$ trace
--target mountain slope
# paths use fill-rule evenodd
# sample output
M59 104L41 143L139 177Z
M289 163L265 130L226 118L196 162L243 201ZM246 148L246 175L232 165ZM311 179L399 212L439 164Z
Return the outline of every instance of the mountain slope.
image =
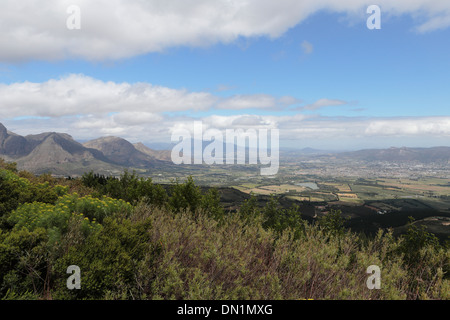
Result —
M388 149L371 149L348 152L341 153L337 155L340 158L350 158L354 160L373 161L400 162L405 162L412 161L410 162L434 163L449 163L450 159L450 147L415 148L405 148L407 147L398 148L392 147Z
M46 133L37 136L29 137L31 142L35 146L29 154L21 158L16 161L19 167L23 169L38 173L47 172L62 174L72 174L76 173L80 174L86 171L93 163L98 167L102 167L112 169L108 160L102 153L95 150L83 147L81 144L75 141L68 134L50 133ZM77 172L69 172L73 170Z
M26 170L36 173L51 172L55 174L72 175L78 175L91 170L105 174L118 174L126 168L137 168L142 169L159 168L171 165L171 163L163 160L170 160L170 151L155 151L138 143L138 147L145 152L139 150L132 144L124 139L116 137L106 137L93 140L82 144L76 141L69 135L65 133L47 132L23 137L9 131L0 122L0 156L6 160L16 162L19 169Z
M99 151L110 161L116 164L128 167L137 167L146 168L153 167L157 159L136 149L135 146L126 140L118 137L108 136L110 137L104 137L89 141L83 144L84 147L95 149Z
M1 154L13 157L20 157L25 155L29 153L32 149L27 140L23 137L14 133L10 132L0 123L0 154Z
M155 150L150 148L139 142L132 145L137 149L137 150L155 159L165 161L171 161L171 151L169 150Z

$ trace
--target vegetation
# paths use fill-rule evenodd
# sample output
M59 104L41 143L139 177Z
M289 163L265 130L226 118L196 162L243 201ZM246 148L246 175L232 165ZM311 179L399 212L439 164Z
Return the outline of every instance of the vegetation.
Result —
M253 196L235 213L227 212L221 207L217 190L201 191L190 176L183 182L177 181L167 190L148 179L139 178L135 173L124 172L120 178L106 177L87 172L81 179L56 179L49 176L35 177L25 172L18 172L13 165L0 162L0 298L5 299L450 299L449 247L440 244L430 233L411 222L407 234L396 239L391 230L381 230L372 239L345 230L340 211L332 211L316 223L308 223L303 220L297 207L282 209L274 196L264 208L259 208ZM366 268L375 264L381 268L381 289L369 290L366 285L367 276ZM81 289L68 290L66 283L69 276L66 272L69 265L78 265L81 271Z

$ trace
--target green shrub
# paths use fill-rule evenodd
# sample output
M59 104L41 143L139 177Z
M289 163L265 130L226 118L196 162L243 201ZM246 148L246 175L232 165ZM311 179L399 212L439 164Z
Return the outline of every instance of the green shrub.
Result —
M274 196L271 197L269 201L264 208L262 212L264 218L263 227L272 229L279 234L284 231L288 229L293 230L293 235L294 239L298 239L304 231L305 221L301 219L301 214L297 205L293 205L290 209L282 209Z
M142 200L157 206L161 206L164 205L167 199L167 193L161 186L153 184L151 178L147 178L139 177L134 171L130 174L126 169L120 176L119 178L113 177L107 177L103 175L95 174L92 171L83 175L81 179L84 186L95 189L100 196L108 196L113 198L120 199L134 204Z
M0 216L2 216L17 208L20 204L34 202L40 202L54 204L58 197L67 194L68 190L66 187L60 186L52 187L48 182L36 183L31 183L28 179L20 177L11 171L0 169Z
M58 260L55 267L55 271L58 279L53 297L57 299L97 299L114 298L133 299L142 298L149 293L151 282L151 276L148 276L148 270L152 270L153 257L158 253L158 246L154 246L149 242L150 220L133 222L127 219L109 217L104 220L103 227L99 232L91 234L83 244L70 247L67 254ZM81 273L81 290L67 290L65 281L67 277L65 273L68 265L76 265L80 267ZM147 278L140 282L139 267L144 260L146 262Z
M46 283L48 255L47 245L48 237L47 232L42 228L37 228L32 231L22 228L13 232L5 233L0 233L0 296L5 298L20 297L24 298L34 296L43 296Z

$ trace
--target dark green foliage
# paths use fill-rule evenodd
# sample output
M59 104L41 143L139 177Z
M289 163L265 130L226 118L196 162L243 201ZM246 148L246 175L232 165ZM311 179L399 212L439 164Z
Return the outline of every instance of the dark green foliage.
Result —
M177 180L171 189L171 194L168 203L169 207L175 212L179 212L187 210L194 212L200 207L201 203L202 195L199 187L195 185L193 179L190 175L183 184Z
M92 188L97 191L101 195L106 195L117 199L121 199L131 203L137 203L140 199L157 206L161 206L167 201L167 195L164 189L159 185L154 185L150 178L139 177L135 172L130 173L126 170L119 178L113 177L106 177L102 175L95 174L92 172L87 173L82 176L82 181L85 186Z
M263 227L272 229L278 233L280 233L285 230L289 228L294 231L294 239L298 239L301 235L304 229L305 222L301 219L301 214L297 205L293 205L290 209L284 209L280 208L279 204L275 197L272 195L269 201L264 208L262 212L264 217ZM248 204L251 213L257 211L253 208L254 204Z
M409 273L411 278L409 286L410 297L414 299L420 298L424 291L428 291L433 283L435 282L436 274L444 272L443 277L447 279L450 277L449 270L449 259L448 248L442 247L439 242L438 238L434 234L427 232L424 225L418 226L414 223L414 219L410 216L410 222L406 234L402 236L402 241L397 250L403 257L403 262Z
M199 210L203 211L206 215L220 221L224 216L224 210L220 203L220 196L217 189L213 188L209 189L204 195L199 187L195 185L193 178L190 175L183 184L177 180L170 190L170 196L168 199L167 205L168 209L176 213L187 211L191 211L195 216Z
M58 199L58 196L65 194L66 189L60 187L56 188L52 187L48 182L38 183L33 183L26 179L20 177L11 171L0 169L0 217L8 213L17 208L20 204L32 202L53 203Z
M7 294L20 296L25 294L30 291L35 295L42 296L44 292L46 282L45 281L47 274L47 263L49 254L46 245L48 238L45 229L39 228L32 231L25 228L13 232L7 233L0 233L0 298Z
M410 222L406 233L403 237L403 242L399 249L401 253L405 255L405 262L409 265L413 265L417 263L420 259L420 250L427 247L430 247L434 249L438 249L440 247L438 238L433 234L426 231L426 227L424 225L418 226L414 224L414 219L410 216Z
M324 216L320 218L319 223L320 226L329 234L333 236L340 236L344 234L345 230L344 225L345 219L346 218L342 217L342 212L339 210L331 209L329 213Z
M202 196L200 205L202 209L206 212L207 215L215 219L216 220L221 220L224 216L224 210L220 203L220 196L217 189L215 188L210 188L206 194Z
M12 180L5 177L0 174L0 216L2 216L18 207L18 204L28 202L31 200L31 193L26 189L21 187L19 181Z
M241 219L244 220L251 220L260 215L261 211L257 204L257 199L255 195L251 194L249 199L245 200L239 209L239 214Z
M55 270L57 277L62 280L57 283L58 288L55 292L55 298L68 299L105 299L107 294L120 295L114 298L123 298L127 299L138 298L149 292L151 283L147 283L144 287L138 288L136 282L138 275L137 271L141 261L148 261L147 267L152 270L152 263L158 252L158 247L149 244L149 233L151 229L150 220L134 222L127 219L115 218L110 217L104 220L102 231L90 235L82 244L70 247L69 252L56 262ZM65 280L66 267L70 265L78 265L82 272L82 290L67 291Z

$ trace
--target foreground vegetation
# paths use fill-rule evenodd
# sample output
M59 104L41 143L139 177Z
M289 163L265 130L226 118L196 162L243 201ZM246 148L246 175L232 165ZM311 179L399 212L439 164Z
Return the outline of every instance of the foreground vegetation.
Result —
M439 244L436 237L415 225L412 220L406 235L396 239L390 230L380 230L373 239L345 231L340 211L333 211L315 224L308 224L303 220L297 207L282 210L274 197L264 208L257 207L255 198L251 198L235 213L225 212L219 202L219 196L215 188L203 194L191 178L176 183L167 191L151 181L126 172L119 179L87 173L80 179L55 179L47 175L36 177L26 172L18 172L13 164L0 163L0 296L4 299L450 299L449 261L450 253L448 246ZM365 270L373 264L381 268L381 289L368 290L366 281L369 276ZM69 276L66 272L69 265L78 265L81 271L81 289L68 290L66 283Z

